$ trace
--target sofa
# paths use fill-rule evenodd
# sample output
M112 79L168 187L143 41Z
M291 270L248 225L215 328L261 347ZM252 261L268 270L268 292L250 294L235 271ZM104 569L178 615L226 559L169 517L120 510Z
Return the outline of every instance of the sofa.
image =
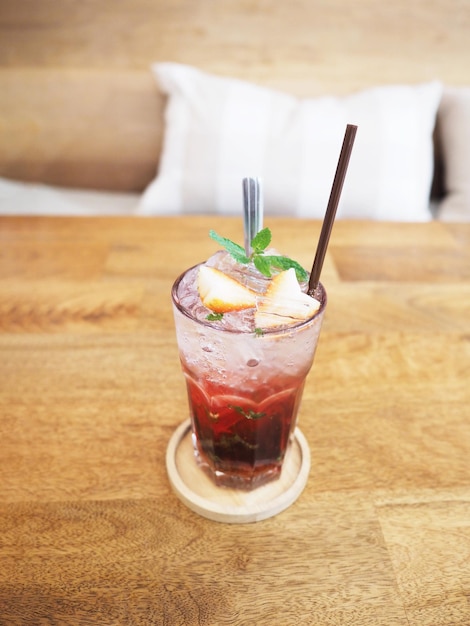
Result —
M470 221L470 133L469 16L464 2L399 0L391 6L365 0L356 3L301 0L286 4L277 0L234 0L228 3L186 0L67 3L5 0L0 11L0 142L0 214L107 215L158 215L200 213L236 214L242 207L241 177L261 177L266 214L322 218L347 122L359 127L338 213L338 218L407 221Z

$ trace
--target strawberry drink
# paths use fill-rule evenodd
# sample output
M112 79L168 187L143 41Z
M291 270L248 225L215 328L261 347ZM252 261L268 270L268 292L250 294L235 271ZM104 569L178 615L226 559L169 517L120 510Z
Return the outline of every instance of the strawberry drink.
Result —
M282 470L283 461L293 436L305 380L312 364L326 304L326 292L320 284L314 298L306 294L308 273L295 262L268 249L271 238L270 229L263 229L252 241L253 255L246 257L243 248L211 232L211 236L225 247L207 261L186 271L174 283L172 297L180 359L187 386L194 449L198 463L212 478L217 485L250 490L279 477Z

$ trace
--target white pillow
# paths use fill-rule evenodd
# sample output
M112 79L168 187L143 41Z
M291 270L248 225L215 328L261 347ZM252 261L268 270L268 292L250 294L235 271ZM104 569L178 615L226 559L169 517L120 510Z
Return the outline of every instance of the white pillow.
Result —
M422 221L430 220L429 200L433 171L433 150L432 135L442 90L440 82L411 86L387 86L374 88L344 97L325 97L303 99L235 79L217 77L188 66L161 62L152 67L161 91L169 96L165 114L166 125L159 172L142 196L138 212L144 215L193 213L239 214L242 208L242 178L248 176L263 178L265 213L269 215L290 215L313 218L323 218L335 172L347 123L358 124L358 129L337 217Z
M134 214L139 198L138 193L128 192L109 192L51 186L45 184L16 181L0 177L0 215L72 215L77 216L98 215L109 216Z

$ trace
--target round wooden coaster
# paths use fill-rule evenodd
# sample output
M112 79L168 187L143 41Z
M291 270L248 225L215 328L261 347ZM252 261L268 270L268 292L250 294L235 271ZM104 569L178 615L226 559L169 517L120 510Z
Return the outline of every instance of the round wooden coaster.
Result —
M166 460L167 471L172 488L181 501L192 510L202 516L215 521L229 523L241 523L256 522L273 516L288 508L299 496L307 483L310 467L310 451L304 436L298 428L295 429L293 441L286 454L280 478L252 491L246 491L223 487L217 487L199 466L195 458L191 435L191 425L188 418L174 432L167 447Z

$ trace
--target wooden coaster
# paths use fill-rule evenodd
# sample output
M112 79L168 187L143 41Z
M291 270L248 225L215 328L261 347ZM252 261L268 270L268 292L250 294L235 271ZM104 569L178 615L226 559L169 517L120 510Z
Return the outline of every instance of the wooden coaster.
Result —
M166 462L169 479L175 493L184 504L199 515L215 521L229 523L241 523L256 522L273 516L288 508L299 496L307 483L310 467L310 453L308 445L301 431L296 427L293 441L286 454L280 478L251 491L240 490L216 486L196 462L191 435L191 424L188 418L174 432L167 447Z

